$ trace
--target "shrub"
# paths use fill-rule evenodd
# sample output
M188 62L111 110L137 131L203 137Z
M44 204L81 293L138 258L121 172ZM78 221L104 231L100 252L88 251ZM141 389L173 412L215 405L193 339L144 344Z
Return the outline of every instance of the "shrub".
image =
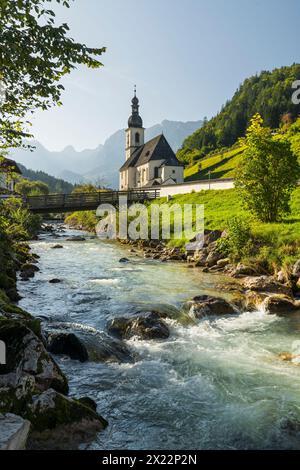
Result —
M217 241L217 247L220 252L226 256L230 256L233 260L240 259L243 257L251 255L254 250L254 242L251 235L251 230L249 221L241 217L236 216L228 220L227 225L227 237L221 238Z

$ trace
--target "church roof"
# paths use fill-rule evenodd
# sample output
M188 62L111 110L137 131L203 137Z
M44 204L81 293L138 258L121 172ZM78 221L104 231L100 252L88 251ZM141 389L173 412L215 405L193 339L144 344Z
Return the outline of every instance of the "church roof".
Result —
M120 171L124 171L130 167L137 167L145 164L153 160L164 160L163 165L172 166L183 166L178 160L174 152L167 141L165 137L161 134L136 149L131 156L123 165L120 169Z

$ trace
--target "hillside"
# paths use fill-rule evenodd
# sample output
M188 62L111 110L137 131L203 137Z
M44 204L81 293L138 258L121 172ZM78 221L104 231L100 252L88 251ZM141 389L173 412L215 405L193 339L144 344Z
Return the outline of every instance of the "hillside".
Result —
M213 179L234 178L235 174L235 170L242 158L244 149L244 148L241 138L240 141L233 145L232 147L214 151L194 163L190 163L185 169L184 172L185 180L189 181L205 179ZM300 163L300 117L292 124L287 124L272 134L274 134L274 139L280 139L283 135L290 141L292 150L297 154Z
M74 188L74 186L70 183L61 179L56 178L42 171L38 171L30 170L23 166L24 165L18 164L22 172L22 176L27 179L33 181L39 181L43 182L49 186L49 192L54 193L71 193Z
M119 169L125 158L125 139L124 128L116 132L106 140L104 144L99 145L96 149L88 149L81 151L76 151L71 145L59 152L52 152L36 141L30 143L36 147L33 152L22 149L12 149L10 154L13 159L29 168L52 174L59 178L63 178L73 184L89 181L100 183L107 186L117 188L119 181ZM165 135L174 151L176 152L181 145L185 138L197 129L202 126L202 121L194 121L184 122L164 120L161 124L157 124L147 129L145 133L146 140L149 140L157 135L162 133Z
M184 172L185 180L189 181L213 178L216 179L230 178L234 177L234 171L240 160L243 152L243 148L237 145L222 151L216 152L212 155L205 157L193 165L187 167Z
M287 118L293 120L300 115L300 105L296 105L292 103L292 83L296 80L300 80L300 64L295 64L289 67L283 67L269 72L265 71L260 74L246 79L236 92L231 100L227 102L218 115L214 117L191 135L185 139L182 148L178 151L177 155L180 160L187 164L195 161L207 155L212 151L225 147L230 147L236 142L238 138L244 136L250 120L255 113L260 113L264 119L265 124L272 128L278 128L282 121L283 116L288 115Z

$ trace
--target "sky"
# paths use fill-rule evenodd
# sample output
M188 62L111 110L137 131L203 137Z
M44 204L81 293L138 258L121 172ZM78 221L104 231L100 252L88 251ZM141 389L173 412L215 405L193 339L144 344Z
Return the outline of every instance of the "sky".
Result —
M300 0L73 0L70 9L56 7L57 23L66 22L70 25L70 35L77 41L83 42L91 47L107 46L107 52L100 58L105 66L96 71L80 67L62 80L66 90L62 96L63 107L35 114L32 130L36 139L50 150L60 150L71 144L78 150L96 147L117 130L125 127L130 113L130 101L136 84L144 126L149 127L165 119L182 121L199 120L205 116L209 118L215 115L226 101L230 99L244 79L261 71L300 62Z

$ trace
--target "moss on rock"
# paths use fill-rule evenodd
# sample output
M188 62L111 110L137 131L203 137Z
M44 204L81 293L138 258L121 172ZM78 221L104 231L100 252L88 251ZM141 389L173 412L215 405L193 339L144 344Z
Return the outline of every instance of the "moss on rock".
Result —
M32 403L28 406L24 416L32 423L36 431L42 431L56 428L62 426L71 425L75 423L85 423L85 427L89 423L96 424L99 430L103 429L108 425L107 421L95 412L91 407L86 405L78 400L74 400L56 392L55 390L49 389L40 395L33 397Z

